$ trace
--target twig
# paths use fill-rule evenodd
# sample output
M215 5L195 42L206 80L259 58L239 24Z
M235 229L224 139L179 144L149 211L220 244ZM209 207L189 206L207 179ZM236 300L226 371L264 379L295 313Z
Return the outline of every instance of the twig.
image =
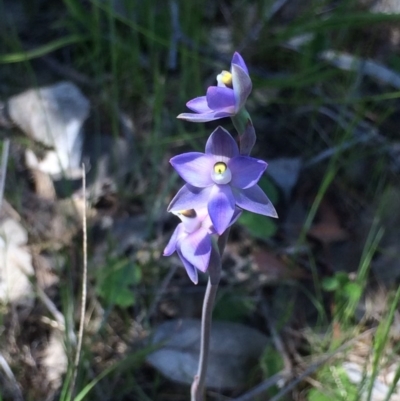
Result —
M317 57L342 70L349 71L355 71L368 76L384 83L391 85L397 89L400 89L400 75L387 67L371 60L364 59L345 53L333 50L327 50L320 53Z
M20 386L15 377L8 363L4 357L0 353L0 366L4 372L7 377L13 388L14 398L15 401L22 401L23 397L22 392Z
M255 397L265 392L270 388L275 385L281 380L287 377L287 372L283 371L277 373L266 380L260 384L244 394L238 398L236 398L231 401L250 401L254 400Z
M161 298L164 294L165 293L168 286L176 271L177 271L178 265L175 265L175 266L171 268L166 276L162 282L159 288L156 293L156 295L150 307L147 315L147 319L150 319L151 317L154 313L159 302ZM139 323L142 320L144 319L139 319Z
M58 61L54 57L48 55L40 58L40 60L48 66L48 67L59 75L75 82L80 85L84 85L93 88L96 86L96 82L88 76L72 68L72 67Z
M73 398L76 379L80 360L83 339L85 318L86 305L87 295L87 230L86 207L86 174L85 165L83 162L82 167L82 192L84 201L83 216L83 268L82 283L81 306L81 311L77 346L75 358L73 375L71 383L70 392L72 398Z
M322 357L311 365L299 376L287 384L276 396L268 401L277 401L292 389L306 377L313 373L321 366L332 358L346 349L355 342L365 337L369 336L376 331L376 328L372 328L353 338L329 354ZM288 372L284 369L276 374L248 392L237 398L230 401L250 401L255 399L255 397L260 395L266 391L280 380L284 379L288 376Z
M3 143L2 154L1 164L0 179L0 209L1 209L3 201L4 195L5 182L6 178L8 159L9 153L10 141L9 139L5 139Z
M284 388L269 401L277 401L291 390L305 378L313 373L321 366L327 362L336 355L344 350L356 341L365 336L370 335L372 331L375 331L375 328L373 328L352 339L338 348L334 351L318 360L306 369L301 375L290 382L290 383L286 384Z
M281 355L284 363L284 370L287 372L291 372L293 369L292 363L289 356L279 335L272 321L270 314L269 308L265 301L261 305L264 317L271 335L276 349Z
M337 154L337 152L342 152L355 146L363 143L367 143L374 138L372 135L368 136L367 135L364 137L356 138L325 150L321 152L304 163L303 168L309 168L325 160L330 158L332 156Z
M358 73L362 76L368 76L385 84L390 85L397 89L400 89L400 74L399 74L385 66L370 59L365 59L346 53L331 49L321 52L317 55L318 59L324 61L337 68L346 71L353 71ZM314 34L308 34L296 36L284 44L284 47L301 53L303 45L309 43L314 38Z
M281 8L285 5L288 0L276 0L275 2L270 8L267 15L267 19L269 20L273 18L276 13L278 13Z
M271 20L281 9L287 2L289 0L276 0L268 9L265 13L264 18L260 21L255 24L252 29L250 29L248 34L241 43L238 48L240 50L245 48L249 46L249 43L253 42L259 39L259 36L266 22Z
M352 130L354 138L331 148L324 150L304 163L303 167L308 168L323 161L340 152L342 152L357 145L365 143L367 144L373 140L373 144L380 143L384 144L385 140L379 133L377 129L364 121L357 122L357 123L353 128L352 123L357 118L354 114L344 110L338 111L333 110L327 107L318 107L318 112L334 120L343 130L348 131ZM314 111L310 108L302 108L301 113Z
M64 331L66 327L65 320L65 319L62 313L58 310L56 306L53 302L40 287L36 282L36 288L37 294L39 298L43 303L51 314L52 314L58 325L58 328L62 331ZM73 337L73 342L75 342L75 340Z

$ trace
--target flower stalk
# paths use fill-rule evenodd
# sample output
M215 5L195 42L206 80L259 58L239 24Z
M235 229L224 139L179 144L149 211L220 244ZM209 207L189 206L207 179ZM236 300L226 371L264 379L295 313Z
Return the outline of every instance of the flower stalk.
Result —
M194 285L198 283L198 271L209 274L202 310L201 339L198 369L191 387L191 401L203 401L205 388L211 334L212 314L221 275L221 260L231 227L236 221L244 210L259 214L276 218L277 214L273 205L257 183L267 167L267 163L249 156L257 139L255 130L245 104L252 88L252 84L246 64L237 51L232 58L230 71L222 71L217 77L217 86L208 87L206 95L191 100L186 104L193 113L181 113L178 118L193 122L207 122L230 116L239 136L239 145L227 130L218 126L207 140L204 153L190 152L173 157L170 162L177 172L186 183L178 192L168 206L168 211L173 213L181 219L164 251L164 256L170 256L176 251Z

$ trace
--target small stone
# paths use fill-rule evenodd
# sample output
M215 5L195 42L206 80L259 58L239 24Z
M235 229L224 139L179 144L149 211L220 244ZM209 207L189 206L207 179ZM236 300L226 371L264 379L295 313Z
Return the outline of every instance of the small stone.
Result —
M26 162L28 167L42 171L58 178L62 176L76 178L81 175L81 161L83 140L81 131L82 125L89 113L90 104L88 100L81 92L77 86L70 82L62 82L54 85L37 89L31 89L13 97L8 100L8 112L11 120L16 125L28 136L52 149L46 151L43 159L39 159L33 151L28 149L26 153Z
M11 219L7 219L0 223L0 302L9 303L29 308L33 305L34 293L29 277L35 273L32 265L32 258L25 246L27 241L27 232L19 223Z

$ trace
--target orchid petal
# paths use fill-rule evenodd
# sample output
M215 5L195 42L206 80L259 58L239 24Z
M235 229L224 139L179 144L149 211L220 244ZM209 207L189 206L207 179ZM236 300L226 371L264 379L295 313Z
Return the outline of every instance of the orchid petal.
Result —
M207 113L212 112L212 111L208 105L206 96L202 96L193 99L186 103L186 106L193 111L197 113Z
M236 205L242 208L251 212L272 217L277 218L278 216L274 207L268 198L262 190L258 185L253 185L255 186L245 189L232 188L233 195L236 200Z
M242 213L242 210L237 207L235 207L235 210L229 226L231 226L238 220Z
M249 76L239 65L233 64L232 67L232 83L235 97L236 113L243 107L252 89L252 84L251 80Z
M232 193L232 188L228 185L216 185L212 187L212 189L208 205L208 211L215 230L220 236L230 224L235 210L235 199Z
M225 111L230 113L233 115L235 112L235 95L233 89L225 87L210 86L207 91L207 95L206 96L209 109L216 110Z
M208 155L197 152L189 152L171 158L170 162L177 172L188 184L202 188L213 184L211 176L212 170L215 163L214 159Z
M204 188L197 188L187 184L181 188L172 200L169 205L167 210L170 212L178 212L182 210L206 208L210 195L213 186L208 187Z
M169 256L173 254L176 250L176 246L177 242L183 233L184 236L184 227L182 223L180 223L175 229L167 245L164 250L163 255L164 256Z
M235 52L232 58L231 64L235 64L241 67L248 76L249 74L248 69L244 61L244 60L241 55L237 52Z
M178 119L180 119L192 122L207 122L212 121L223 118L232 116L232 113L231 113L224 111L213 111L209 113L193 114L195 113L182 113L177 116Z
M201 228L190 234L181 241L178 246L182 254L186 259L190 263L197 268L203 272L205 272L208 268L210 257L212 244L211 243L211 237L208 233L208 230L204 228Z
M238 156L229 160L228 167L230 168L232 175L231 185L234 187L242 188L248 188L254 186L258 181L267 167L267 163L261 160L246 156Z
M189 277L194 284L197 284L198 282L198 273L196 268L189 262L188 262L182 254L179 248L177 250L178 255L180 258L184 266Z
M232 158L239 155L239 151L238 146L236 142L233 138L230 133L223 128L219 126L212 133L208 139L206 144L205 153L207 154L211 154L217 157L218 161L222 161L227 162Z

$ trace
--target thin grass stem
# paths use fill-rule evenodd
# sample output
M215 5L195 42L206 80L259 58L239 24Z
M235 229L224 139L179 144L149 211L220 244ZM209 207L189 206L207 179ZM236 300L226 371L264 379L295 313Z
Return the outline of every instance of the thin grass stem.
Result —
M5 139L3 143L2 154L1 162L0 179L0 209L1 209L3 201L4 195L5 183L7 171L8 157L9 153L10 141L9 139Z
M73 376L72 378L70 390L71 398L75 397L74 396L74 392L78 369L79 367L83 338L84 331L85 315L87 295L87 227L86 204L86 175L85 166L86 165L82 164L82 190L84 202L82 222L83 224L83 266L82 283L81 306L80 322L79 327L77 347L75 356Z

